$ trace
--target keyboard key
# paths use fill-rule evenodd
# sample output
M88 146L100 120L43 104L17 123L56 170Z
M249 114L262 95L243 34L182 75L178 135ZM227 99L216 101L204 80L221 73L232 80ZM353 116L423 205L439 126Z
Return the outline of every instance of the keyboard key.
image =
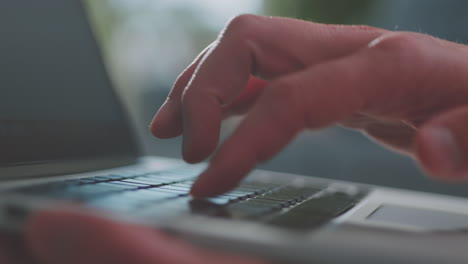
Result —
M152 178L164 179L169 181L173 181L174 182L187 180L192 179L197 175L190 170L182 170L178 169L178 170L169 171L153 173L146 174L145 177Z
M121 175L106 175L104 176L99 176L99 179L104 180L115 181L122 180L127 178L127 176Z
M142 209L135 212L134 215L140 217L147 219L156 219L154 220L162 219L166 219L179 216L186 215L191 213L190 204L189 202L193 199L187 196L183 197L179 197L175 199L168 199L163 202L147 206Z
M189 201L189 205L190 211L193 214L197 214L216 217L229 217L230 215L226 208L217 204L211 202L211 201L204 199L193 199Z
M143 177L139 177L139 178L130 179L126 179L125 182L133 183L150 185L155 186L159 186L169 184L171 183L166 180L160 179L152 179Z
M146 188L151 186L153 186L148 184L138 183L124 180L122 181L114 181L109 183L111 183L120 185L125 186L127 186L135 188Z
M241 203L246 204L261 205L273 207L279 209L285 208L289 206L290 204L289 202L285 201L272 200L260 198L253 198Z
M278 200L283 201L287 201L293 204L297 203L311 196L316 194L322 190L322 189L310 187L300 187L286 186L274 190L264 194L260 197L267 199Z
M257 191L235 189L231 191L224 194L224 195L237 197L240 198L251 198L257 195Z
M159 187L155 187L157 188L148 188L144 190L155 192L168 193L179 196L188 196L188 192L177 190L167 189Z
M85 203L87 206L110 210L122 212L130 212L143 209L142 208L166 201L167 200L174 199L180 197L179 195L171 193L149 191L144 189L140 189L142 190L130 191L116 194L108 196L100 197L91 200Z
M258 203L254 203L240 202L242 203L237 203L227 206L226 208L229 214L229 218L242 219L256 219L261 217L275 212L281 210L282 207L273 205L262 204Z
M104 182L100 183L83 185L77 185L63 186L59 188L52 189L47 192L42 193L42 195L47 197L59 199L66 199L83 201L97 196L107 195L114 192L120 192L135 189L134 187L120 185L109 182Z
M309 229L316 228L328 222L331 218L327 216L321 215L309 214L292 210L284 214L278 216L267 222L272 225L290 229L299 230L305 230Z
M293 209L306 213L310 213L328 215L333 217L341 214L347 210L351 207L356 203L357 197L349 195L344 193L338 192L337 193L331 192L325 192L325 193L309 200Z
M174 192L183 193L188 194L190 192L190 188L178 187L170 185L164 185L166 186L157 187L153 189L162 190L166 190Z
M97 182L92 178L83 178L81 179L77 179L77 183L82 184L92 184Z
M106 197L98 198L86 203L85 205L89 207L97 208L107 210L126 213L133 211L141 205L141 201L134 199L125 199L124 197L120 196L108 196Z
M180 197L182 197L178 194L165 192L156 192L144 189L139 190L126 192L120 195L126 199L130 199L139 201L144 204L150 204L164 201L168 199L174 199ZM119 195L121 194L116 194Z
M361 195L354 196L339 192L326 192L326 191L302 203L288 211L284 214L272 219L269 223L273 225L295 229L306 229L315 228L342 214L354 206L362 196Z
M219 196L215 197L205 198L205 200L211 203L218 205L226 205L236 200L237 198L228 197L224 196Z
M92 179L96 182L100 182L109 181L109 179L105 176L97 176L90 178Z
M89 189L89 191L94 192L107 192L122 191L134 189L138 188L137 186L133 185L122 184L117 182L102 182L104 183L99 183L95 184L82 186L81 188L78 188L78 190L84 190Z
M283 186L280 184L271 183L257 182L252 181L248 181L240 184L237 189L249 191L261 192L265 192Z

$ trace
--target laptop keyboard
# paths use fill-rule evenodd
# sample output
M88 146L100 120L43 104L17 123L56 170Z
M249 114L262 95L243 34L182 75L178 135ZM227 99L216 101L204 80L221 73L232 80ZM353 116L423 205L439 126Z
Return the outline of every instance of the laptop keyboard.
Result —
M153 172L131 171L116 175L105 175L86 178L68 180L25 187L13 191L19 193L54 199L65 199L82 203L86 206L135 215L141 217L164 218L176 217L186 214L195 214L221 218L260 221L273 225L293 229L308 229L317 227L342 214L351 208L363 197L364 193L348 193L331 189L327 186L297 186L248 181L243 183L237 188L219 196L203 199L194 199L188 194L195 178L190 169Z

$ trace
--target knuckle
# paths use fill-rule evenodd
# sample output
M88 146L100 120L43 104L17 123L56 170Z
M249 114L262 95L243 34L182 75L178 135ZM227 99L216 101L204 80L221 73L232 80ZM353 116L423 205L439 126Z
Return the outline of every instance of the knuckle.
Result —
M233 35L243 37L251 37L255 35L256 29L259 24L261 24L262 20L263 20L261 16L254 15L250 14L243 14L235 17L228 23L225 29L221 35Z
M380 65L379 68L384 72L391 74L398 72L401 80L410 79L414 80L418 79L423 80L423 75L431 70L430 56L429 49L427 48L425 35L417 33L401 32L391 32L393 33L384 34L370 42L368 46L368 51L375 65ZM385 65L381 65L382 60L386 61Z
M370 31L381 31L381 29L373 26L365 25L352 25L352 28L356 29L354 30Z
M188 109L198 109L202 104L206 107L221 107L224 103L223 97L216 92L217 91L210 90L194 89L193 87L189 87L184 90L181 99L181 104Z
M384 34L377 38L371 41L368 46L369 48L378 50L400 54L410 52L413 54L421 53L423 47L420 34L415 33L401 32L393 32L391 33Z

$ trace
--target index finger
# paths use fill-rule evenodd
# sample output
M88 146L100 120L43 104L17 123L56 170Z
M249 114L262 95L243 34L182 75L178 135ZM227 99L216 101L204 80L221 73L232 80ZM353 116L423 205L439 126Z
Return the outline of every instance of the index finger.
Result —
M183 131L184 136L183 151L185 160L189 162L198 162L207 157L215 148L218 142L220 125L222 118L222 107L233 101L245 86L251 74L266 80L274 79L289 73L297 72L312 65L350 54L381 34L384 30L361 26L345 26L325 25L285 18L275 18L250 15L243 15L233 19L228 25L200 63L191 80L185 89L182 99Z

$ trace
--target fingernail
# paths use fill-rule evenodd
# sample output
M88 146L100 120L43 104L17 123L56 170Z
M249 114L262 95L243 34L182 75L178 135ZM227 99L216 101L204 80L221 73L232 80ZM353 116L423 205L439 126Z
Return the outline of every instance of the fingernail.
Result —
M453 173L458 171L462 169L463 165L463 159L461 151L457 142L452 132L448 129L440 127L433 127L426 129L425 134L426 132L429 139L429 143L432 150L431 156L435 159L434 162L437 162L440 169L447 173Z

